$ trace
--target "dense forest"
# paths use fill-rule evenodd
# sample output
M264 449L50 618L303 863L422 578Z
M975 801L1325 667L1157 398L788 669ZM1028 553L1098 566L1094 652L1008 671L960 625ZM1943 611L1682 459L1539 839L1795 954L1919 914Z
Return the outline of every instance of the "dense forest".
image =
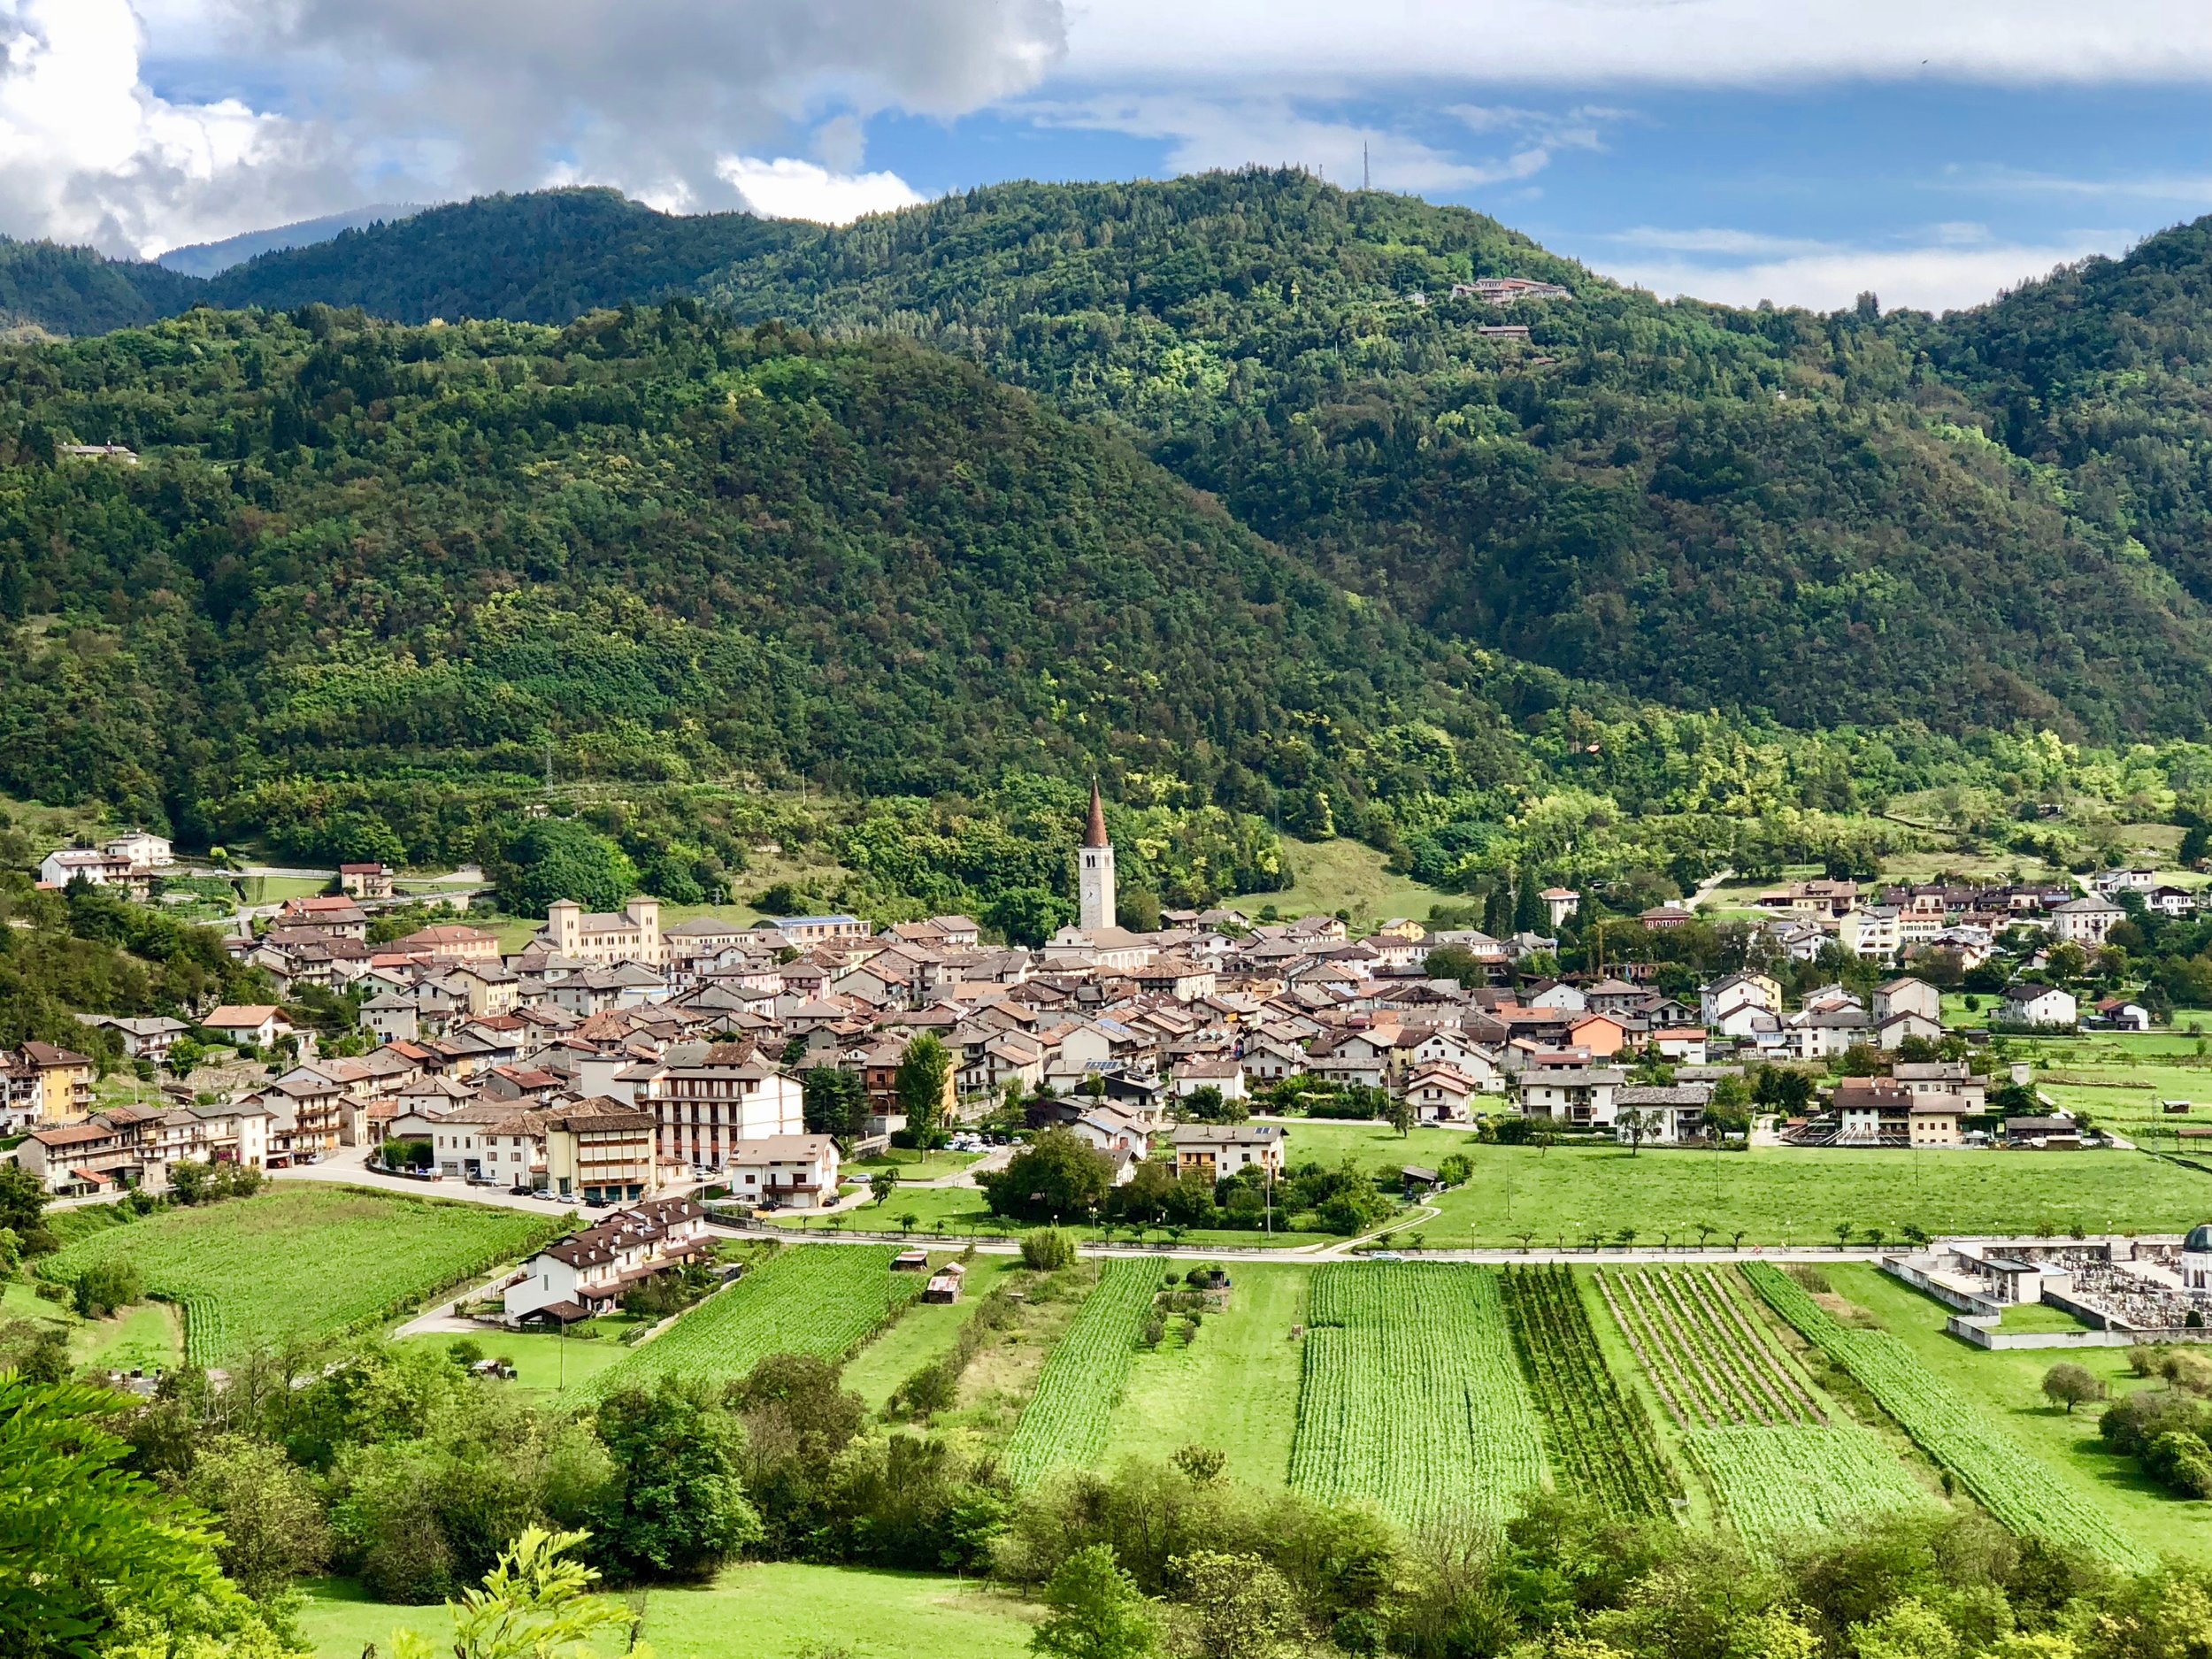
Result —
M2092 738L2201 733L2200 678L2212 654L2201 549L2211 496L2200 428L2207 229L2191 227L1956 317L1733 310L1621 289L1478 213L1378 193L1345 193L1294 172L1201 175L1164 183L998 186L832 231L735 215L669 217L597 190L488 198L251 261L192 291L219 305L355 304L398 319L497 316L561 323L590 308L695 291L748 320L787 319L838 334L903 334L1128 431L1156 458L1316 571L1439 634L1685 708L1738 709L1799 727L1913 720L1954 733L2029 720ZM1450 297L1451 284L1502 273L1563 283L1576 298L1506 306ZM1479 332L1497 322L1528 327L1526 342Z
M736 215L673 218L595 190L488 198L250 261L209 283L41 245L0 244L0 301L29 336L0 354L0 791L168 825L191 842L258 838L288 857L465 858L557 783L674 891L725 889L755 841L810 841L875 895L1041 910L1033 899L1060 794L1096 769L1162 849L1148 890L1196 902L1280 873L1274 833L1359 835L1432 884L1468 892L1505 866L1604 878L1813 861L1863 868L1905 831L1866 818L1895 793L1963 786L1979 818L2032 818L2064 788L2202 808L2205 664L2202 315L2212 229L2191 227L1962 314L1742 312L1619 289L1479 215L1286 173L1213 174L1165 184L999 187L833 231ZM800 785L880 803L762 831L738 791ZM1560 282L1576 297L1494 308L1449 288L1496 273ZM141 452L138 467L72 459L62 445L115 440Z

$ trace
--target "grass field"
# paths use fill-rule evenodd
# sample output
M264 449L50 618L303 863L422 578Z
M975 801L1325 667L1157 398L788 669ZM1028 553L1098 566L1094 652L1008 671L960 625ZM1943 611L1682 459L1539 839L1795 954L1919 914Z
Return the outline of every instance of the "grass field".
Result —
M976 1584L917 1574L785 1563L748 1563L726 1570L709 1588L652 1590L644 1599L645 1637L658 1659L806 1659L832 1649L861 1659L1021 1659L1039 1609ZM450 1646L451 1617L444 1607L399 1607L370 1602L344 1580L311 1581L298 1617L302 1632L317 1659L357 1659L372 1643L380 1654L389 1653L394 1632L405 1629L428 1638L439 1652ZM609 1659L620 1648L611 1640L596 1652Z
M1256 1486L1280 1486L1286 1480L1298 1404L1302 1352L1292 1329L1305 1323L1311 1268L1297 1264L1240 1262L1232 1266L1233 1281L1226 1311L1206 1316L1194 1342L1187 1347L1173 1333L1156 1350L1138 1354L1110 1426L1108 1442L1115 1456L1167 1457L1186 1444L1200 1443L1225 1453L1231 1477Z
M325 1338L401 1311L437 1290L525 1255L559 1229L547 1218L481 1205L443 1202L315 1183L288 1183L257 1196L195 1209L173 1209L86 1236L40 1264L42 1275L65 1282L89 1263L119 1252L140 1269L149 1293L184 1307L190 1356L196 1363L217 1365L255 1350Z
M862 1347L844 1366L843 1386L862 1396L872 1410L881 1410L900 1384L949 1350L962 1325L974 1311L976 1304L1008 1275L1024 1272L1017 1257L978 1255L970 1263L959 1302L948 1304L914 1303L895 1324ZM932 1252L932 1269L954 1257L955 1252Z
M626 1316L610 1316L580 1328L595 1329L595 1336L488 1331L467 1339L477 1342L488 1358L505 1359L516 1368L517 1377L508 1387L530 1399L547 1402L588 1387L592 1380L632 1351L618 1340L625 1331L634 1328L637 1321ZM404 1338L403 1346L427 1346L442 1352L462 1337L448 1333Z
M1879 1225L1893 1241L1909 1223L1939 1232L2062 1232L2078 1224L2089 1233L2180 1231L2212 1215L2212 1176L2136 1153L1928 1152L1778 1148L1724 1154L1559 1146L1548 1149L1463 1147L1476 1166L1471 1182L1432 1201L1442 1213L1423 1228L1428 1248L1514 1245L1525 1229L1540 1244L1581 1246L1594 1232L1612 1242L1621 1229L1633 1227L1639 1246L1695 1244L1699 1225L1710 1223L1719 1243L1741 1228L1747 1244L1834 1244L1836 1224L1849 1224L1858 1242L1865 1229Z
M844 1166L848 1175L864 1179L880 1170L897 1170L902 1182L934 1180L958 1175L981 1160L984 1154L892 1148L879 1155L850 1162Z
M1471 901L1386 871L1384 854L1356 841L1343 838L1325 842L1309 842L1285 836L1282 841L1294 879L1292 887L1280 892L1251 894L1226 901L1249 916L1271 903L1283 918L1347 910L1356 922L1374 924L1402 916L1425 922L1434 904L1465 905Z
M2081 1364L2104 1381L2116 1395L2148 1385L2129 1375L2121 1349L1985 1351L1945 1333L1948 1309L1871 1267L1839 1266L1823 1268L1838 1294L1873 1313L1922 1364L2000 1425L2012 1441L2032 1452L2069 1492L2101 1515L2123 1538L2148 1556L2173 1555L2200 1562L2212 1560L2212 1505L2172 1497L2135 1471L2131 1460L2104 1451L2095 1432L2095 1408L2080 1409L2071 1415L2045 1400L2039 1386L2049 1367L2062 1360Z
M105 1319L81 1320L65 1306L40 1299L28 1284L12 1280L0 1286L0 1318L62 1330L67 1337L71 1363L75 1367L127 1371L172 1369L182 1360L182 1332L175 1310L163 1304L144 1304Z

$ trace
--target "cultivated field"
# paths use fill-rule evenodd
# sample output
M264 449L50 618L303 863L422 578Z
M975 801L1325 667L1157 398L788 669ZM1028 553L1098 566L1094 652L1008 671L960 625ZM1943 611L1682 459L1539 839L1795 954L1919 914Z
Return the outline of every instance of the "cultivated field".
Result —
M1632 1269L1598 1270L1592 1277L1600 1295L1663 1403L1685 1455L1704 1478L1719 1516L1755 1547L1780 1548L1831 1526L1873 1515L1936 1507L1936 1501L1878 1434L1839 1417L1791 1362L1762 1309L1733 1269Z
M435 1293L527 1254L562 1231L555 1220L488 1206L440 1202L318 1184L285 1184L260 1195L200 1208L164 1210L143 1220L86 1233L39 1267L42 1276L65 1283L93 1262L120 1254L138 1267L150 1294L180 1305L186 1316L188 1358L199 1365L221 1365L262 1348L275 1349L334 1335L411 1310Z
M1471 1182L1433 1201L1443 1214L1424 1226L1428 1248L1511 1245L1528 1234L1538 1244L1584 1247L1594 1235L1609 1244L1632 1227L1640 1246L1696 1244L1702 1225L1715 1242L1729 1241L1740 1229L1746 1244L1805 1246L1836 1242L1836 1225L1848 1225L1855 1245L1873 1228L1895 1243L1909 1224L1939 1233L2174 1232L2212 1216L2212 1175L2137 1153L1771 1149L1723 1153L1555 1146L1547 1149L1463 1147L1476 1167Z
M1517 1351L1544 1424L1546 1444L1559 1479L1620 1515L1634 1517L1666 1515L1681 1485L1659 1447L1651 1424L1639 1399L1620 1388L1607 1368L1571 1268L1554 1266L1507 1269L1502 1280L1505 1306Z
M1020 1484L1033 1484L1062 1469L1094 1466L1106 1448L1108 1424L1135 1358L1139 1331L1164 1275L1158 1264L1141 1260L1116 1259L1102 1263L1098 1281L1050 1356L1005 1448L1007 1472Z
M2089 1550L2119 1564L2141 1568L2147 1558L2121 1536L2101 1510L2085 1501L2044 1459L2008 1436L1976 1403L1928 1369L1907 1346L1888 1332L1851 1329L1839 1322L1797 1281L1771 1265L1755 1263L1743 1271L1761 1296L1807 1340L1847 1372L1934 1459L1999 1520L2016 1532Z
M1368 1500L1402 1521L1415 1525L1463 1512L1502 1519L1514 1512L1524 1494L1544 1485L1545 1466L1538 1421L1510 1340L1496 1271L1442 1264L1350 1263L1325 1265L1313 1276L1291 1484L1324 1501Z
M895 1250L887 1246L812 1247L786 1248L749 1270L743 1278L680 1316L672 1326L599 1374L591 1386L599 1394L620 1387L649 1386L661 1377L679 1375L734 1380L771 1354L794 1352L839 1360L892 1321L920 1294L926 1276L890 1271Z

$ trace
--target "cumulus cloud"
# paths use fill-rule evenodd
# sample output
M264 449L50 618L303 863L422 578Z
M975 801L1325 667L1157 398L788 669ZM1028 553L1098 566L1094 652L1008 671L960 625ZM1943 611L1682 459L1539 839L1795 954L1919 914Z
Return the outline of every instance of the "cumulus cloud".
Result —
M375 65L375 73L325 93L340 119L378 130L436 136L450 157L449 188L463 190L533 182L551 165L688 205L720 205L731 197L722 161L780 142L790 127L833 108L865 114L889 109L949 118L1028 89L1058 60L1064 44L1059 0L224 0L230 32L262 53Z
M738 190L752 211L765 217L799 219L839 226L864 215L913 205L924 199L902 180L889 171L851 175L836 173L815 163L789 157L769 160L732 156L719 163L718 174Z
M345 178L325 136L309 127L257 111L236 99L172 102L148 90L141 77L142 36L127 0L0 0L0 226L128 256L317 211Z
M580 180L611 184L670 210L761 204L764 211L842 217L915 199L895 174L862 172L864 119L886 110L949 118L1030 89L1063 54L1061 0L0 0L0 230L91 242L110 252L146 252L330 211L369 199L434 199ZM153 86L211 88L204 97L157 93ZM817 161L766 161L796 144Z
M1286 76L1435 76L1494 84L1626 82L1687 85L1769 83L1778 80L1929 76L2012 82L2200 81L2212 77L2212 40L2200 0L2137 0L2094 8L2063 0L1798 0L1779 10L1769 0L1517 0L1472 6L1464 0L1401 0L1347 14L1341 8L1289 5L1272 0L1091 0L1071 14L1069 63L1072 73L1096 77L1220 75L1225 65L1244 80Z
M1754 233L1718 230L1670 232L1639 229L1613 237L1631 250L1617 257L1594 256L1588 263L1609 276L1669 297L1683 296L1744 307L1763 300L1829 311L1850 305L1860 292L1874 291L1886 308L1906 307L1939 311L1981 303L2007 288L2092 253L2112 250L2116 240L2112 231L2073 231L2043 244L1998 242L1973 227L1946 225L1906 245L1875 247L1765 236ZM1694 254L1724 256L1700 260Z

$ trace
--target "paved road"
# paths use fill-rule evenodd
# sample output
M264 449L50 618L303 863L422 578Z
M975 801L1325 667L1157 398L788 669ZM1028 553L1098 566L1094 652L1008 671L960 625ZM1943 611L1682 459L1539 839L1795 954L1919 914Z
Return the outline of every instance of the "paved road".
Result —
M1416 1252L1422 1260L1499 1264L1589 1263L1632 1264L1755 1262L1877 1263L1889 1251L1863 1248L1697 1248L1687 1245L1669 1249L1519 1248L1432 1248ZM1358 1258L1361 1245L1386 1242L1390 1235L1424 1226L1440 1213L1424 1205L1370 1233L1353 1238L1325 1238L1275 1248L1196 1243L1177 1245L1083 1243L1082 1254L1117 1257L1176 1256L1235 1256L1311 1263ZM350 1184L413 1195L483 1203L548 1216L563 1216L579 1209L572 1202L515 1194L504 1188L475 1187L451 1180L426 1183L373 1171L352 1161L329 1162L273 1173L274 1180L311 1180ZM853 1227L838 1231L774 1227L718 1228L714 1230L729 1238L779 1240L787 1243L830 1245L860 1241L968 1248L990 1255L1018 1254L1018 1240L948 1237ZM832 1212L850 1215L872 1207L865 1190Z

